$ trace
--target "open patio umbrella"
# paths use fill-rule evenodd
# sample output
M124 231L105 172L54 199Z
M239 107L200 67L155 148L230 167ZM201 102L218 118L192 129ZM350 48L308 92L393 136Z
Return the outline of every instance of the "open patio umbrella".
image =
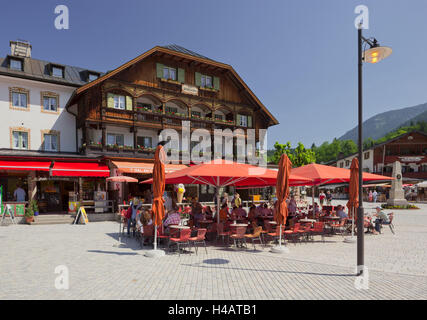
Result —
M282 154L279 163L279 169L277 173L276 194L277 200L275 204L275 213L274 218L276 222L280 225L279 246L278 248L273 248L271 252L284 252L281 245L282 235L282 225L286 223L288 212L286 201L289 195L289 178L292 167L292 163L291 162L286 154Z
M347 202L347 206L351 214L352 222L352 234L350 238L346 238L344 241L350 243L355 241L354 234L354 217L356 209L359 207L359 199L358 201L359 193L359 163L358 158L353 158L352 163L350 168L351 174L350 172L349 193L349 201Z
M107 181L112 182L120 182L133 183L137 183L138 181L138 179L132 177L126 176L112 176L114 177L110 177L106 178Z
M175 172L165 175L165 184L201 184L214 186L217 190L222 187L229 186L261 187L272 186L276 185L277 177L277 171L261 167L219 159L191 166ZM292 173L289 177L289 181L298 185L306 183L310 183L310 179L299 176ZM217 197L217 217L219 223L219 197ZM140 182L143 183L153 183L154 178Z
M314 187L326 184L348 183L350 180L350 170L348 169L318 164L313 163L307 165L292 169L292 173L310 179L310 183L303 183L299 185L313 186L312 198L313 200L313 212L314 210ZM395 179L391 177L363 172L363 181L385 181L391 180Z
M308 184L300 184L303 185L317 186L327 184L348 183L350 180L350 170L348 169L318 164L313 163L307 165L292 169L292 173L303 177L308 178L312 181ZM394 179L391 177L363 172L363 181L386 181Z
M152 257L156 257L164 255L164 251L160 250L157 250L157 227L162 224L162 221L164 217L165 211L163 195L165 190L165 167L164 163L166 159L166 155L162 145L158 145L156 149L154 158L153 175L153 198L152 209L154 216L154 224L155 228L154 233L154 249L150 252L146 253L146 256Z

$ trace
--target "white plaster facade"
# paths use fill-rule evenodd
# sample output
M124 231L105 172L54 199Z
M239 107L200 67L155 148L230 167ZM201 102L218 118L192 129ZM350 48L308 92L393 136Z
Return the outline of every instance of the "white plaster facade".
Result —
M23 128L29 132L28 137L28 150L42 150L42 133L51 130L59 132L59 152L76 152L76 132L75 117L70 113L65 110L65 106L75 88L66 86L8 76L0 76L0 148L8 149L12 147L11 128ZM10 88L21 88L28 91L28 104L27 108L11 108L11 101ZM47 92L52 93L58 96L58 112L49 112L43 111L41 92Z
M363 152L363 171L372 173L373 171L374 173L374 149L370 149ZM339 160L336 162L338 168L343 168L350 169L353 158L357 157L358 155L359 154L354 154L352 155L347 157Z

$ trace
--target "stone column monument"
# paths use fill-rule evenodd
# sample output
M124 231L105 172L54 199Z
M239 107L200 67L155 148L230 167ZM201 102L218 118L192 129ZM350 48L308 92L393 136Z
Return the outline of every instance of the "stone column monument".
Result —
M399 206L408 205L408 203L404 196L404 191L402 186L402 182L401 163L397 161L393 163L392 177L395 178L392 182L391 188L387 202L388 205L397 205Z

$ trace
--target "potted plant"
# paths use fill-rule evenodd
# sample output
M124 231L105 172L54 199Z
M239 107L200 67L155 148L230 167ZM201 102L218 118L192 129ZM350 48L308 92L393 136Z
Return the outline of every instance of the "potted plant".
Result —
M33 211L34 215L34 216L38 216L39 214L39 210L37 201L34 199L30 201L29 207L31 207Z
M34 211L31 205L29 206L28 207L25 212L25 219L27 224L29 224L34 221Z

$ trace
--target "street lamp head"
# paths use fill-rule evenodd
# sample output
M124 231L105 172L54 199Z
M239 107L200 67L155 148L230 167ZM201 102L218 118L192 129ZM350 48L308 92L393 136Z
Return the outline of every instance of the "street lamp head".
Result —
M376 63L388 57L392 52L392 48L388 47L381 46L378 44L376 39L374 39L373 44L370 49L364 51L363 56L363 61L369 63Z

